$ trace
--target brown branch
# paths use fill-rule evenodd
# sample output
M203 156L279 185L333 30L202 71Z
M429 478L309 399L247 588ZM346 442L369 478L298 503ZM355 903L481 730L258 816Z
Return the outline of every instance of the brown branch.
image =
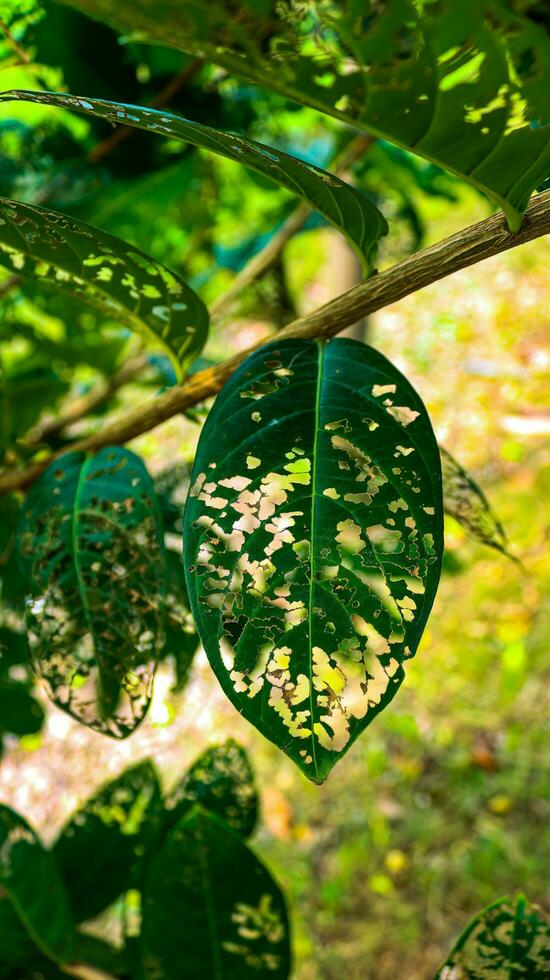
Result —
M211 306L211 316L217 316L228 309L251 283L270 268L277 260L287 242L303 227L312 210L308 203L301 203L289 216L278 231L269 241L245 266L236 276L228 288ZM362 134L355 137L334 160L329 168L336 174L343 174L367 150L373 141L372 137Z
M199 70L203 63L202 59L197 58L188 64L173 78L169 81L150 103L150 108L161 108L167 105L171 100ZM89 162L96 163L103 159L135 133L137 129L127 126L119 126L91 150L87 158Z
M455 272L492 256L550 233L550 190L535 196L528 209L521 228L517 233L510 233L502 212L494 215L404 260L383 273L375 275L313 312L284 327L277 335L278 340L297 338L330 338L360 319ZM265 342L260 342L252 347L213 367L197 373L184 383L174 387L102 428L99 432L71 445L73 450L94 451L107 445L124 443L154 428L171 417L216 394L245 358ZM20 471L7 471L0 478L0 494L24 488L36 480L51 461L63 453L59 453Z
M13 36L7 24L0 18L0 32L3 34L7 44L17 56L20 64L29 65L33 59L31 57Z

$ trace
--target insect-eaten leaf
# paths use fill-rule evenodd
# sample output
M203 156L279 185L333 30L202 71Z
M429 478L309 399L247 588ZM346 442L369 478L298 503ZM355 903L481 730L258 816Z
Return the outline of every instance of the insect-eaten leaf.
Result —
M501 523L480 486L452 455L448 450L440 447L442 465L444 510L466 529L471 536L480 542L500 552L517 563L518 559L511 553L506 533Z
M11 91L0 96L0 101L24 100L76 110L118 125L122 124L195 145L239 163L269 178L302 198L342 232L360 257L367 272L369 257L378 240L388 232L388 225L383 215L364 193L331 174L284 152L238 135L224 132L189 120L164 110L158 110L103 100L57 93L22 91Z
M126 242L71 217L33 205L0 198L0 261L19 277L56 289L98 309L108 318L144 335L148 339L162 346L172 361L178 377L182 377L185 367L202 351L208 332L208 313L201 299L182 279L152 258Z
M211 980L216 977L232 980L263 977L284 980L290 972L289 924L283 895L267 870L239 836L222 821L195 805L171 831L159 853L151 861L143 897L143 917L141 937L143 968L146 977L157 980Z
M74 929L67 896L54 857L44 848L33 830L21 816L6 806L0 804L0 964L22 967L31 962L41 953L56 963L69 962L72 956Z
M166 584L166 568L160 519L150 478L140 458L127 450L113 446L90 456L71 451L52 463L30 490L23 508L19 537L20 558L29 577L31 592L26 604L26 624L32 662L54 703L85 724L115 738L125 738L141 723L149 705L156 662L163 641L164 595Z
M550 925L540 909L530 903L522 894L515 898L503 897L486 908L473 919L459 938L447 960L437 973L436 980L500 980L505 977L529 980L543 980L550 975Z
M328 343L298 340L270 344L248 358L220 393L201 433L184 520L184 556L190 603L205 650L226 694L241 713L295 761L308 777L320 783L373 717L389 703L404 678L404 662L415 654L438 587L443 545L440 456L426 409L409 382L380 353L356 341L340 339Z
M66 886L75 922L79 922L95 917L128 889L137 864L157 830L161 811L161 793L157 774L152 764L146 761L130 768L105 786L79 809L65 825L55 843L53 851Z
M254 777L248 757L244 749L233 740L228 740L225 744L211 747L197 760L171 793L166 802L167 808L165 824L167 830L172 828L194 804L199 803L204 808L220 817L237 833L245 839L253 832L257 820L258 800Z

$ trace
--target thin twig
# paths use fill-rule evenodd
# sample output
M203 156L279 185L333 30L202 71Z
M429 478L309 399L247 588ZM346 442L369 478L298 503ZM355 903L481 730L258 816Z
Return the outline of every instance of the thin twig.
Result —
M473 225L446 239L409 257L391 268L364 281L315 311L294 321L279 332L276 340L330 338L360 319L455 272L495 255L550 233L550 190L534 197L526 213L521 229L516 233L510 233L503 214L499 213ZM197 373L181 385L176 386L115 420L92 435L71 445L72 450L95 451L104 446L124 443L154 428L173 416L216 394L246 357L266 342L262 341L250 348L213 367ZM61 452L21 470L5 472L0 478L0 493L6 493L29 486Z
M7 24L0 18L0 30L4 36L7 44L18 57L20 63L26 65L31 63L32 59L31 57L13 36Z

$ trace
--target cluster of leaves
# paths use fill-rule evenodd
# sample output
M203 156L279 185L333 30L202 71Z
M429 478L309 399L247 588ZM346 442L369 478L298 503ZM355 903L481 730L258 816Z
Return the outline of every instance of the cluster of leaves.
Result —
M131 768L105 786L72 816L48 850L21 816L3 805L0 809L0 976L6 980L60 977L83 964L114 977L198 978L259 976L288 977L290 968L289 927L284 899L275 881L246 843L257 821L257 797L253 775L245 751L232 741L206 751L164 799L154 766L147 761ZM117 902L122 919L123 945L116 948L82 930L81 925Z

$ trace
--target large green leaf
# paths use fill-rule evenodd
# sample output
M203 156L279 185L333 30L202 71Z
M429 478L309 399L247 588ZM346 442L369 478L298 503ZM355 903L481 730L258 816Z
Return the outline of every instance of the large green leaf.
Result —
M283 895L267 870L239 837L219 819L196 806L173 829L159 854L152 859L144 893L142 935L143 963L146 977L156 980L241 980L266 977L282 980L290 975L289 927Z
M270 344L248 358L222 390L202 431L184 521L184 555L190 600L198 630L211 663L225 691L238 710L292 758L310 778L320 781L381 709L392 699L404 677L404 662L415 653L436 592L442 556L441 470L438 449L425 407L407 380L378 352L355 341L339 339L328 343L301 340Z
M531 904L520 894L515 900L508 897L501 898L478 914L471 922L459 938L447 960L438 972L436 980L518 980L542 980L550 975L550 930L548 922L537 907Z
M21 816L6 806L0 804L0 963L22 963L33 958L39 951L56 962L62 963L71 960L74 932L67 896L54 858L42 845L32 829Z
M156 772L151 762L144 762L127 770L120 776L106 785L74 814L62 830L52 849L65 882L74 918L78 922L92 918L108 906L131 885L134 866L156 830L161 808L160 788Z
M33 205L0 198L0 257L18 276L40 282L87 303L132 330L136 330L163 346L181 378L184 365L197 356L204 344L208 329L208 313L201 300L180 277L138 249L120 239L60 213Z
M0 101L18 99L69 108L115 123L121 123L204 148L237 162L267 177L301 197L344 233L366 265L371 250L381 236L387 234L387 223L383 216L364 193L347 184L335 176L281 151L235 134L223 132L165 111L139 107L85 97L51 93L12 91L0 95Z
M113 446L88 457L73 451L54 461L29 491L23 510L20 534L20 557L29 576L32 592L27 602L27 627L32 660L54 702L82 722L113 737L126 737L142 720L149 704L156 660L161 642L166 571L161 527L151 480L140 458L125 449Z
M254 777L248 757L244 749L232 739L221 745L211 747L203 753L172 791L167 800L166 828L171 829L195 803L220 817L237 833L245 839L253 832L257 820L258 800Z
M444 0L420 3L416 0L313 0L302 3L242 0L236 4L231 0L185 0L161 0L153 5L149 0L64 0L69 4L144 41L158 42L198 54L234 72L414 151L467 179L503 206L512 230L516 230L531 193L550 173L550 131L548 107L548 65L550 61L550 39L528 4L517 0Z

